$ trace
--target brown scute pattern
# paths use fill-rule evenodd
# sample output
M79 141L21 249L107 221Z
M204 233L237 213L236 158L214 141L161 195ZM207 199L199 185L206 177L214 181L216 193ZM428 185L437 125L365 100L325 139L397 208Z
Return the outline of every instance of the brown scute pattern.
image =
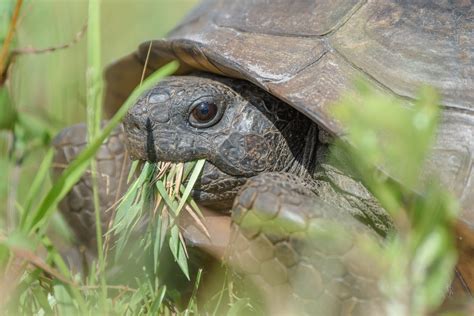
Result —
M127 189L126 181L130 167L130 162L125 146L125 142L122 125L114 130L96 154L98 174L97 181L101 210L102 228L105 235L114 210L112 208ZM59 209L76 235L79 243L84 245L88 249L92 250L96 249L95 217L94 212L91 175L89 169L59 204ZM56 150L54 160L53 177L57 178L61 173L84 148L87 144L87 130L85 124L79 124L63 130L55 139L53 143Z
M321 0L317 1L311 0L242 0L238 1L230 0L220 0L215 9L225 10L226 14L216 14L214 20L217 25L241 30L244 32L280 35L299 36L322 36L332 31L349 18L351 14L355 11L363 4L364 0Z
M330 131L342 132L342 129L334 119L331 113L331 107L339 98L344 92L352 89L352 85L351 81L356 77L360 75L351 65L335 53L331 52L326 54L317 62L302 70L298 75L286 82L278 83L268 83L269 90L279 96L287 102L296 106L304 113L316 120L318 124Z
M472 264L474 261L474 232L469 227L462 223L458 223L456 226L457 240L456 238L457 247L459 251L458 258L458 262L455 279L452 287L453 293L451 293L454 297L469 293L471 297L474 292L474 272L472 269Z
M469 1L397 0L372 0L360 9L330 40L335 48L356 66L399 95L413 98L421 84L430 85L438 89L443 94L443 104L473 111L474 101L474 32L474 5Z
M178 41L170 47L174 56L185 59L186 63L200 69L205 69L216 67L221 72L228 73L226 61L232 61L233 66L242 67L242 74L246 74L250 78L257 78L262 82L274 82L287 80L300 71L318 60L326 51L323 40L307 38L279 37L277 41L271 35L242 33L229 29L221 29L217 30L211 28L207 36L214 43L212 49L204 47L199 51L199 37L193 38L192 36L182 43ZM162 53L161 45L153 45L152 52L155 56ZM273 58L267 59L270 51ZM206 58L210 55L217 58ZM282 51L281 46L287 47ZM143 44L143 51L147 45ZM217 72L211 68L211 72ZM222 59L222 66L220 62L218 62Z
M445 111L442 115L437 139L433 149L433 153L428 160L426 174L429 176L435 176L439 177L445 187L459 197L462 209L461 216L461 220L466 224L474 231L474 116L452 111ZM440 170L444 171L439 175Z
M321 201L303 184L301 179L290 174L274 173L266 173L249 180L234 203L233 212L234 225L227 262L239 271L243 272L261 291L272 314L279 313L283 310L310 315L324 311L324 315L383 315L381 295L377 286L377 280L381 273L375 258L371 258L355 241L361 238L379 238L372 230L361 224L346 212ZM267 214L266 209L278 211L276 216L263 216L259 213ZM270 228L279 227L276 231Z
M332 133L339 134L344 129L329 117L332 103L344 92L352 89L351 81L354 76L362 76L381 89L404 97L413 98L420 84L429 84L439 89L443 97L442 104L447 106L445 113L462 116L470 122L473 116L474 90L474 6L471 0L456 1L434 0L397 0L337 1L272 1L271 7L266 0L229 3L225 0L208 0L191 13L189 18L171 33L168 39L153 41L150 65L160 65L171 58L176 58L183 62L179 73L185 73L191 67L228 76L247 79L295 107ZM461 127L456 126L457 119L449 118L441 122L437 152L432 155L432 164L442 179L447 179L446 186L454 191L460 199L464 209L462 220L474 227L474 184L472 168L463 168L472 165L474 148L472 131L465 133ZM313 5L326 8L318 12L320 19L313 20L300 18L293 24L290 18L283 22L279 18L305 7L310 13ZM455 150L461 168L456 168L450 160L451 144L467 144L463 151ZM149 45L145 42L139 49L138 55L143 65ZM331 30L327 35L311 37L304 33L308 28L321 35ZM114 79L110 78L108 88L114 89ZM271 18L276 16L278 21L272 25ZM274 28L279 26L282 22L280 31ZM268 20L270 24L262 23Z

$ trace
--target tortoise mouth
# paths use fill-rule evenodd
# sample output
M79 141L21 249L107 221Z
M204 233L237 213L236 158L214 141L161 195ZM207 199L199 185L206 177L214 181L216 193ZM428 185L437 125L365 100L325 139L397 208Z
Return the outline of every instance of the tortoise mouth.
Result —
M146 131L136 128L133 123L128 125L125 121L126 140L126 144L128 152L132 160L138 160L152 163L163 162L169 162L176 163L192 161L200 158L185 157L184 155L180 155L177 149L178 145L174 144L173 140L176 139L176 133L170 132L162 132L160 135L160 143L158 143L155 137L150 122L147 126Z
M161 161L177 163L209 158L206 148L197 146L195 139L192 135L185 136L177 130L167 126L159 126L155 124L148 118L139 121L131 115L127 115L124 121L124 127L126 138L126 144L128 152L132 160L139 160L154 163Z
M203 169L192 190L191 195L198 204L223 214L229 214L233 204L234 200L241 188L249 178L230 175L222 171L211 162L206 161L204 165ZM154 163L159 161L151 161L147 159L134 159L138 160L140 164L144 164L145 162ZM160 162L168 162L173 163L186 162L184 161L178 161L160 160ZM187 186L188 180L184 180L183 185Z

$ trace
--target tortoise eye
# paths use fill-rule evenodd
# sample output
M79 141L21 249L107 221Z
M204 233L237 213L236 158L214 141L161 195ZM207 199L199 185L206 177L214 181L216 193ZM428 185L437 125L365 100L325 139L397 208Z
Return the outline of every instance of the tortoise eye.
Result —
M215 118L218 113L218 108L216 104L209 102L205 101L201 102L194 106L191 112L190 121L191 124L197 127L207 127L211 125L216 122Z

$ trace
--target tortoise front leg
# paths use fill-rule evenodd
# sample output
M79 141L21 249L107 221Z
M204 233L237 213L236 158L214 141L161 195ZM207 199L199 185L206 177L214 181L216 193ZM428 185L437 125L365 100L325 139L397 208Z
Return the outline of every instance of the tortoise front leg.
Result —
M380 239L373 231L353 218L349 212L322 201L313 193L318 187L313 187L292 174L266 173L250 179L236 198L233 209L233 231L227 259L232 267L236 267L260 289L272 314L292 312L323 315L382 315L381 298L377 284L379 273L375 263L362 248L357 241L366 237Z

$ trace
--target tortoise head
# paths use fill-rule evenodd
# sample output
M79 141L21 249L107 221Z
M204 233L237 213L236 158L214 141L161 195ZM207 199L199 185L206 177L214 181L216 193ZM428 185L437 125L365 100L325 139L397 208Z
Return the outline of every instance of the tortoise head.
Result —
M229 207L239 188L248 178L267 171L307 172L313 151L308 152L307 147L313 148L315 145L307 146L309 134L315 133L314 124L303 115L268 93L245 81L204 74L192 76L168 77L143 94L129 111L124 122L131 158L153 162L158 161L185 162L203 158L207 160L199 182L193 193L195 198L205 205L212 207Z

